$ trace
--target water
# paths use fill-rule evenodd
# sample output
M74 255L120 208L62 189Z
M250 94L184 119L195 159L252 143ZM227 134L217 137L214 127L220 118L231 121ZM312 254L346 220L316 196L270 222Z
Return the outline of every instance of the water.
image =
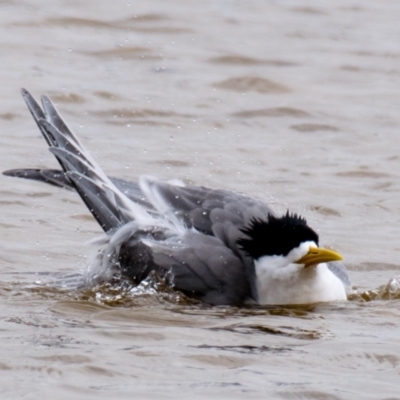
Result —
M195 184L227 188L262 198L278 212L300 212L320 235L321 243L344 253L356 291L348 303L291 308L216 308L198 305L152 287L143 289L143 295L106 287L83 293L36 285L50 273L75 273L84 270L95 248L83 244L101 232L76 194L36 183L1 176L0 256L1 264L0 302L1 398L163 398L399 399L400 350L398 321L400 314L398 286L384 287L400 274L399 129L400 88L398 3L393 1L277 2L250 1L198 2L191 1L93 2L28 0L24 2L2 1L0 5L0 29L2 35L0 169L57 166L20 98L19 87L27 87L34 95L47 94L56 102L63 115L108 174L132 179L144 173L164 179L180 178Z

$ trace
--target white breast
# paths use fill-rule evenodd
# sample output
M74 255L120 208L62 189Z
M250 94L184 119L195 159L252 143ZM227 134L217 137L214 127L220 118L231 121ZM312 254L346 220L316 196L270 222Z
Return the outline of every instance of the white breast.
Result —
M321 302L342 301L347 299L346 291L343 283L337 276L333 274L325 263L306 268L302 265L291 263L287 264L287 258L280 256L264 256L255 262L258 296L258 303L264 305L273 304L277 305L290 304L305 304Z

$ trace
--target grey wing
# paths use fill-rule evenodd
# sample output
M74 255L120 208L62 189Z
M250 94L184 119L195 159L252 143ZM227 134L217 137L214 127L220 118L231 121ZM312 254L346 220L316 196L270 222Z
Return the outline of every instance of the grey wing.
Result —
M199 232L210 237L215 237L220 245L226 248L237 261L232 261L232 265L239 261L244 279L250 287L251 297L257 301L257 294L254 263L239 247L237 243L238 239L243 236L241 230L252 218L266 218L272 212L266 205L259 201L237 193L221 190L213 190L208 188L189 186L184 187L148 180L140 181L139 192L134 184L122 181L114 183L134 201L139 201L138 196L145 196L156 209L165 214L164 209L168 209L189 228L194 228ZM180 266L181 273L190 273L194 276L190 269L185 270ZM207 249L204 245L202 253L207 255ZM200 267L197 262L196 266Z
M75 189L73 184L67 177L63 170L45 169L21 168L23 169L14 169L3 171L3 175L33 180L41 182L50 184L58 187L62 187L68 189Z
M199 233L192 232L185 235L183 240L184 246L179 249L168 252L152 249L154 262L159 266L170 270L172 275L172 282L174 287L192 297L207 303L217 305L240 305L248 298L253 297L242 260L238 257L217 238Z
M213 228L214 224L228 220L239 228L248 223L250 219L266 217L272 211L262 202L231 191L221 190L216 190L204 187L188 186L176 186L156 181L152 183L154 189L170 208L184 217L199 231L209 234L213 234Z
M167 209L184 222L187 228L193 228L207 235L216 236L235 252L237 248L236 241L241 234L240 230L254 218L266 218L273 213L269 207L260 201L231 191L210 189L205 187L187 186L177 186L144 178L140 181L139 185L126 181L113 179L114 184L134 202L143 202L145 198L161 215Z

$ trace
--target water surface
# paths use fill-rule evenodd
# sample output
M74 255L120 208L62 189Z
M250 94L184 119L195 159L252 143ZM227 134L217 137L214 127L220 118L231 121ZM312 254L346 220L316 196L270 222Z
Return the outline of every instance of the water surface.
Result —
M258 1L236 2L153 1L149 2L94 2L26 0L0 2L2 64L0 110L0 169L57 166L20 98L19 87L27 87L34 95L47 94L55 101L62 114L109 175L133 179L145 173L164 179L180 178L195 184L227 188L259 197L280 212L300 212L320 235L321 243L344 253L355 289L351 302L291 308L254 308L210 307L190 303L168 293L151 295L153 288L145 288L143 295L104 288L86 294L37 285L49 273L75 273L83 270L96 249L83 243L102 233L76 194L45 185L1 176L0 201L0 298L1 398L168 398L399 399L400 349L398 324L400 308L398 288L379 289L400 274L400 217L399 118L400 96L399 4L393 1L271 2Z

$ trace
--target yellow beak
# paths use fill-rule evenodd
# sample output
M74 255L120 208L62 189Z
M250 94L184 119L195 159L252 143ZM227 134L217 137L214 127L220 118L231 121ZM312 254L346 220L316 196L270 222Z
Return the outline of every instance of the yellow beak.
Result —
M338 253L332 250L322 248L310 247L308 253L294 263L300 264L304 264L305 267L314 266L321 263L343 260L343 257Z

